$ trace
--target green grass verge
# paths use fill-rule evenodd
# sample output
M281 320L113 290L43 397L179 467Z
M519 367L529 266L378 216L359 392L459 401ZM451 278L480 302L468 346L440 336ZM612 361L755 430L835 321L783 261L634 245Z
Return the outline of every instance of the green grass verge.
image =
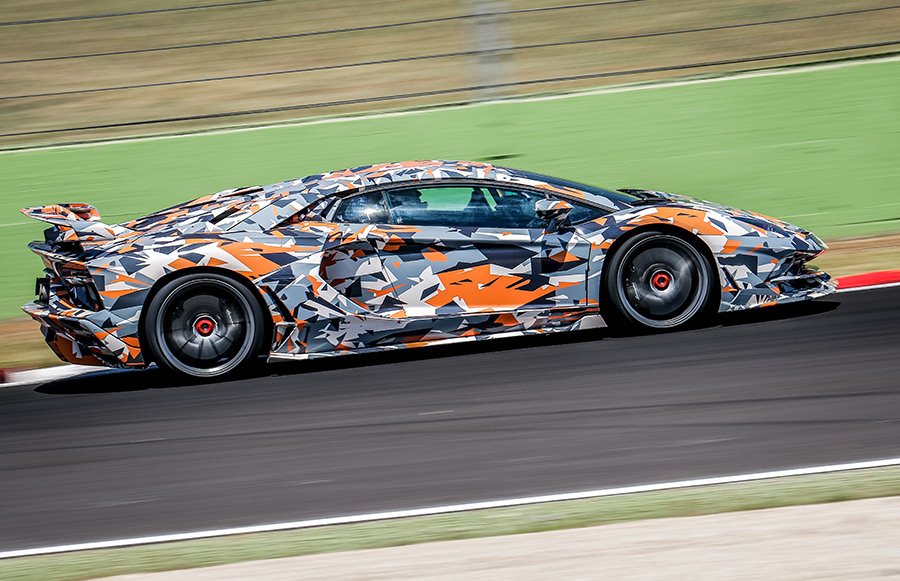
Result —
M272 533L264 533L136 547L0 560L0 578L24 581L68 581L131 573L184 569L255 560L340 551L377 548L426 542L535 532L656 518L687 516L900 495L900 468L892 467L831 474L795 477L584 500L570 501L424 517Z
M658 188L731 204L794 221L827 238L879 233L900 228L900 174L895 157L900 148L900 62L869 63L837 69L814 71L531 102L505 102L458 109L438 109L405 116L369 118L240 132L0 154L0 289L0 319L17 316L19 306L33 295L33 277L40 273L40 263L23 246L41 234L42 226L16 213L21 206L83 200L97 206L106 221L116 222L227 187L268 183L327 170L390 160L435 158L489 160L600 185Z

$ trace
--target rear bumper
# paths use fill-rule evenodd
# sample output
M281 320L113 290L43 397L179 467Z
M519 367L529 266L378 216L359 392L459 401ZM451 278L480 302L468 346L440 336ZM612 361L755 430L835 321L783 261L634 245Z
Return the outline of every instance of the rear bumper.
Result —
M144 367L146 364L142 355L138 339L138 326L136 322L119 319L108 311L93 312L81 309L64 309L54 308L52 299L50 304L31 302L23 306L23 311L41 324L41 330L48 345L61 360L69 363L124 368Z

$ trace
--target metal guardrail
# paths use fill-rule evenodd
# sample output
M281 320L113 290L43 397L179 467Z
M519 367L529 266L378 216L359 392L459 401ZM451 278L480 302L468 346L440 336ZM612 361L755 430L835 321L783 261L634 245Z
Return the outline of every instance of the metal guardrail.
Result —
M0 96L0 101L83 94L222 81L342 69L384 64L388 64L464 56L474 56L498 52L509 52L554 47L666 36L769 25L895 9L900 8L900 4L892 6L783 19L749 22L728 25L665 31L609 37L512 46L485 50L472 50L409 56L385 59L244 74L198 78L139 84L9 96ZM893 44L889 43L860 44L855 47L839 47L810 52L809 54L817 54L850 50L854 48L868 48ZM780 58L776 57L749 57L745 60L739 59L732 62L751 62L768 58ZM662 68L658 70L676 70L680 68L695 68L695 64ZM547 80L573 80L581 78L597 78L590 75ZM511 84L510 86L541 83L541 79ZM488 84L482 87L500 87L506 84ZM803 53L789 53L785 56L796 56ZM598 74L598 77L614 75L610 74ZM714 64L732 64L730 62Z
M358 104L377 103L420 97L456 94L501 88L630 75L702 68L723 65L760 62L800 56L811 56L871 48L880 48L900 45L900 40L893 41L774 54L723 60L681 64L677 65L566 76L513 82L471 86L355 99L350 99L285 106L177 117L85 126L0 134L0 137L11 137L142 126L167 123L224 118L280 112Z
M240 0L238 1L214 4L188 6L159 9L101 14L46 18L29 20L0 22L0 27L13 26L42 24L60 22L69 22L74 21L133 16L171 12L216 8L240 5L255 4L276 1L274 0Z
M240 117L292 111L311 110L350 105L364 105L446 95L468 95L470 99L501 97L509 89L557 83L698 69L727 65L748 64L800 57L844 53L866 49L891 49L900 44L900 40L893 40L701 61L519 80L514 80L508 72L505 59L514 54L541 49L703 33L845 17L900 9L900 4L780 18L617 35L512 45L507 39L503 19L511 16L594 8L653 1L649 0L612 0L506 10L505 0L461 0L464 14L277 35L115 51L57 55L0 61L0 66L7 65L197 49L239 44L256 43L402 27L411 27L448 21L468 21L476 23L473 48L467 50L397 56L393 57L286 69L129 84L0 96L0 103L45 98L66 98L74 96L269 77L465 57L477 57L479 75L469 84L379 95L207 113L18 131L0 132L0 138L35 136ZM0 22L0 26L47 23L99 18L133 16L160 12L204 9L273 2L278 0L242 0L240 1L131 12Z

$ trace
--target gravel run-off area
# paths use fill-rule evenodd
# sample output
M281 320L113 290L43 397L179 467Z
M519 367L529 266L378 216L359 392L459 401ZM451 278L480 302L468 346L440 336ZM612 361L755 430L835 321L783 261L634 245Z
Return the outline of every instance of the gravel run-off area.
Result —
M450 581L478 579L483 581L565 579L610 579L625 580L716 579L841 580L900 579L900 496L863 500L701 516L649 520L578 529L423 544L242 563L190 570L114 577L117 581L233 581L255 579L271 581L431 580Z

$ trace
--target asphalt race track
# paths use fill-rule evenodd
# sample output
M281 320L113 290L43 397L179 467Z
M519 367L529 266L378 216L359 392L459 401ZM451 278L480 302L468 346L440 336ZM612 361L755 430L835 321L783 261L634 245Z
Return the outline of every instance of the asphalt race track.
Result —
M0 551L72 543L315 518L885 458L900 456L900 287L840 294L830 300L721 317L716 327L659 335L620 337L602 331L563 336L508 340L269 366L267 376L226 383L167 386L158 372L101 372L41 385L0 389Z

